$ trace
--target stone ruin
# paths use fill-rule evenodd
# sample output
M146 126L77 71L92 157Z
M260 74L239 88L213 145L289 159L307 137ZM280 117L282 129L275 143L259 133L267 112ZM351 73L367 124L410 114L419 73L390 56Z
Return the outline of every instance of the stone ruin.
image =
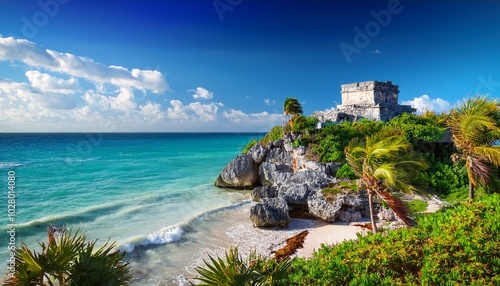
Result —
M344 121L356 121L365 118L373 120L388 121L394 117L401 115L403 113L413 113L417 110L408 105L398 105L399 86L393 85L391 81L383 82L371 81L353 83L341 85L341 92L342 104L334 108L327 110L314 112L311 116L318 118L321 124L330 121L336 123Z

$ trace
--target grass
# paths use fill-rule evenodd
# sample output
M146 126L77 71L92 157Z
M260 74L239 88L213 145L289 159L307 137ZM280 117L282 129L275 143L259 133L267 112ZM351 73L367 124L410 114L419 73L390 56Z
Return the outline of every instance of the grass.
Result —
M414 199L414 200L405 203L409 211L414 214L426 211L428 206L428 203L421 200Z

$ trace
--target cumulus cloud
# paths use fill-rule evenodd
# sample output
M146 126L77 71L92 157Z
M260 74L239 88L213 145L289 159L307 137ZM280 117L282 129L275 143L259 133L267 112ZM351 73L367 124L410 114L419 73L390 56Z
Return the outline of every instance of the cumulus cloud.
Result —
M432 99L426 94L419 97L416 97L412 100L407 101L403 101L402 104L407 105L411 105L412 107L417 109L417 113L422 113L427 110L432 111L436 113L441 113L448 112L452 108L452 104L447 101L440 98Z
M196 93L191 96L196 99L206 99L204 100L212 99L214 96L213 92L211 92L206 89L202 87L198 87L194 90L189 90L187 91L191 91Z
M217 117L217 113L220 106L224 106L220 103L216 103L202 104L199 102L195 102L185 105L179 100L170 100L171 107L167 108L167 117L173 119L177 119L182 121L187 120L196 120L204 122L214 121Z
M30 82L32 87L39 89L42 93L48 93L75 94L81 90L78 80L72 77L70 79L66 80L60 78L54 77L46 73L42 73L38 71L34 70L30 70L25 73L28 78Z
M115 85L119 87L132 88L144 91L150 91L154 93L161 93L170 89L164 77L159 71L153 70L128 69L120 66L108 66L96 62L91 59L70 54L42 48L42 47L30 41L23 39L16 39L12 37L4 38L0 36L0 60L9 61L18 61L32 67L45 69L49 71L61 73L78 78L82 78L97 83L107 83Z
M231 109L228 111L224 111L222 114L224 118L228 119L234 123L243 123L261 125L273 126L281 124L282 114L271 114L267 112L255 113L250 113L248 114L240 110Z

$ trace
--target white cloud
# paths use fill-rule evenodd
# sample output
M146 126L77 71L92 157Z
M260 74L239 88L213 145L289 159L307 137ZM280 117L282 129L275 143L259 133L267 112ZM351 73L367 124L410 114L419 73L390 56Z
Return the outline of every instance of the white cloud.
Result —
M72 77L70 79L66 80L51 76L51 75L34 70L30 70L25 73L28 78L30 82L32 87L39 89L41 92L46 93L74 94L80 91L79 81Z
M212 99L214 96L213 92L211 92L206 89L202 87L197 87L196 90L189 90L187 91L191 91L196 93L191 96L196 99L203 99L207 100L208 99Z
M24 39L15 39L11 37L6 38L0 37L0 60L9 61L20 61L31 67L47 69L45 70L66 74L78 78L82 78L97 83L108 83L121 87L130 88L157 93L168 91L169 87L164 77L159 71L153 70L146 70L132 69L131 71L121 66L108 66L95 62L91 59L57 51L45 49L34 43Z
M198 102L194 102L187 105L184 105L181 101L177 100L171 100L170 103L172 107L167 108L167 117L173 119L177 119L183 121L188 120L205 122L214 121L216 120L219 107L224 105L220 103L216 103L202 104Z
M269 99L265 99L264 101L267 105L272 106L273 106L277 103L275 102L277 101Z
M440 98L432 99L426 94L419 97L416 97L412 100L407 101L403 101L402 104L407 105L411 105L412 107L417 109L417 113L422 113L427 110L432 111L436 113L441 113L448 112L452 108L452 104L447 101Z
M251 113L247 114L240 110L231 109L228 111L224 111L222 115L229 120L234 123L240 123L260 125L270 126L270 127L281 124L282 116L281 114L271 114L267 112L255 113Z
M370 52L373 54L381 54L381 51L377 49L373 50Z

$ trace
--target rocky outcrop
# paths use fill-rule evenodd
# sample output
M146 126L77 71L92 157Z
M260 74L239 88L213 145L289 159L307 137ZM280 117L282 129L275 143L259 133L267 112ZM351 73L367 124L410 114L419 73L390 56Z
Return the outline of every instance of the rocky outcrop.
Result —
M264 199L269 198L274 198L278 196L278 190L273 186L260 186L253 189L251 194L252 198L253 201L258 202L259 202Z
M252 194L252 200L258 203L252 207L250 217L255 227L286 226L289 222L289 206L308 209L309 213L313 216L332 223L337 219L345 221L358 221L363 216L367 217L368 204L366 195L342 193L337 195L332 199L323 197L322 189L337 182L334 176L339 166L333 163L326 164L307 160L305 147L294 148L288 141L278 140L265 146L257 144L250 148L247 154L238 156L225 167L215 182L215 186L227 188L243 188L254 187Z
M327 200L321 192L317 192L310 196L307 201L310 214L328 222L334 222L337 218L346 222L358 221L363 217L369 217L369 208L368 199L365 192L361 191L357 193L353 192L343 192L335 195L331 200Z
M267 162L263 162L259 168L259 177L261 185L268 185L279 184L288 181L293 175L291 167L289 165L279 164L275 164Z
M256 186L259 182L259 176L258 169L255 164L253 160L251 155L240 155L230 162L222 171L219 176L216 180L214 184L218 187L231 188L243 188Z
M287 202L281 197L276 197L278 198L263 199L262 202L258 203L251 208L250 213L250 218L252 222L254 227L272 227L276 226L283 227L288 227L290 219L289 214L289 210Z

